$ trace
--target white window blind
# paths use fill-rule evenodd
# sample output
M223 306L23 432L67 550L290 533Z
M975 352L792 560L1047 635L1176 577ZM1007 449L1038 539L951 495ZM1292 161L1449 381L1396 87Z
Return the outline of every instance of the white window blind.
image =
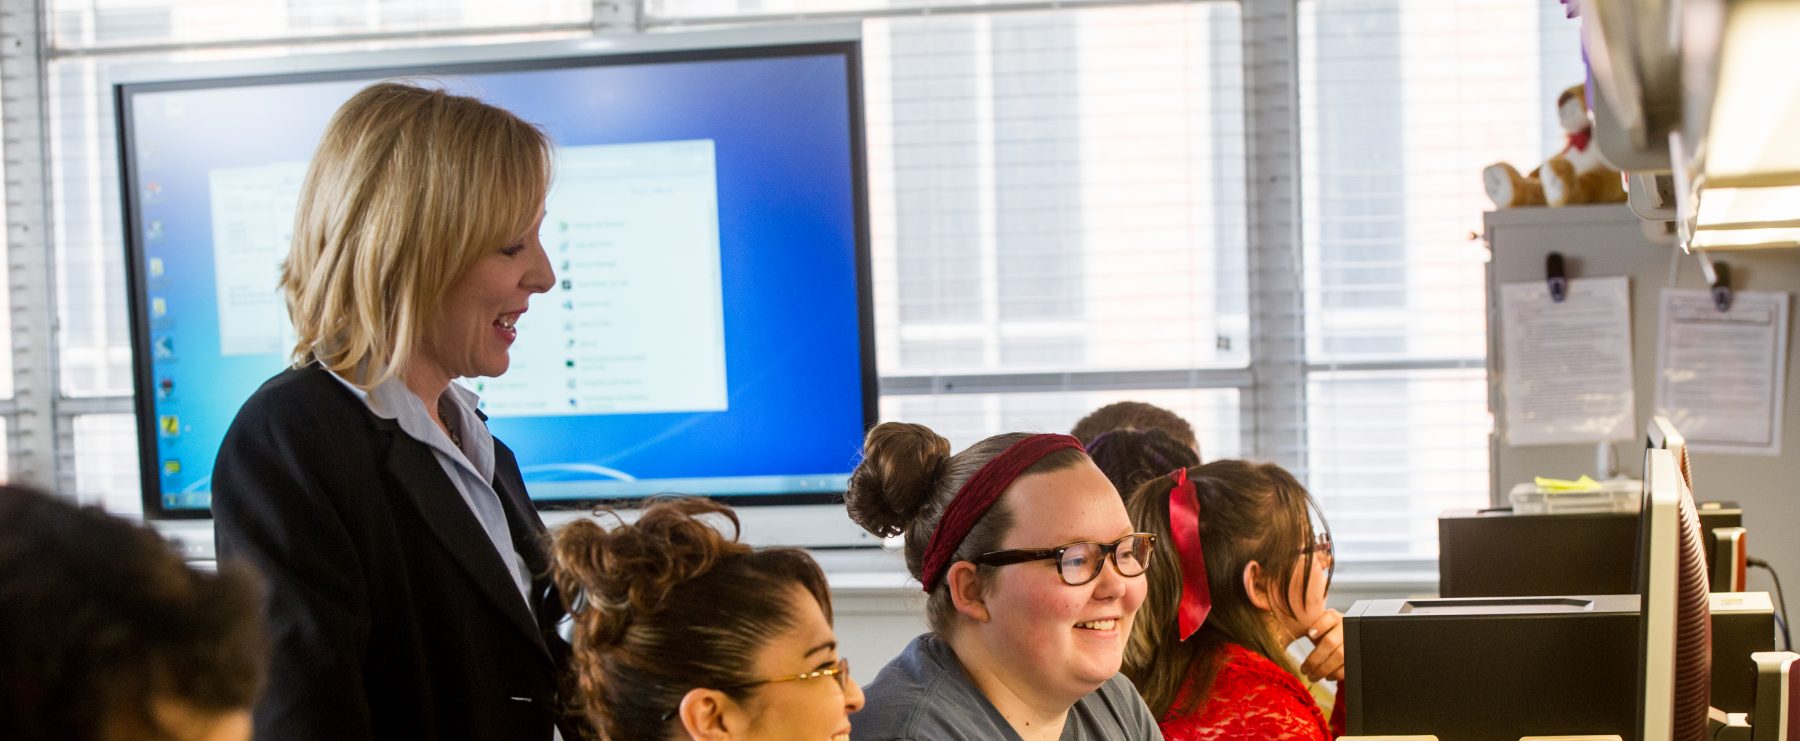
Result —
M1242 94L1236 5L1205 3L887 19L864 24L878 359L884 377L1239 367L1247 363Z
M885 420L914 421L927 424L951 441L953 448L959 450L997 432L1011 431L1067 433L1079 419L1098 407L1117 401L1131 400L1151 403L1177 413L1192 424L1205 459L1239 457L1243 455L1239 389L1226 388L1215 389L1172 389L1086 392L1072 391L963 394L891 394L882 396L881 417Z
M14 397L15 378L14 371L14 352L12 324L13 317L11 284L13 272L11 259L0 259L0 347L7 350L0 354L0 404L9 401ZM0 224L6 224L9 199L0 197ZM0 183L6 183L8 179L5 158L0 156ZM10 255L11 247L4 236L0 236L0 254ZM0 78L0 101L4 101L5 81ZM11 468L0 464L0 477L4 477ZM5 119L5 106L0 104L0 121ZM4 453L11 445L0 445L0 456ZM7 436L0 434L0 440L8 440ZM4 423L6 417L0 417L0 423Z
M1480 170L1501 159L1528 170L1563 145L1553 108L1558 93L1583 79L1575 22L1565 19L1560 5L1506 0L1304 0L1298 4L1304 325L1306 365L1306 478L1329 512L1346 561L1404 561L1436 557L1436 515L1445 508L1487 506L1489 430L1485 365L1485 247L1471 235L1480 230L1480 212L1492 208L1481 187Z
M348 38L474 32L485 34L562 29L585 30L592 19L593 3L589 0L259 0L47 0L51 53L183 48L204 53L230 47L272 43L341 42Z
M15 382L13 356L14 352L12 322L13 316L11 283L13 272L11 259L0 259L0 348L5 348L6 352L0 352L0 404L13 399ZM0 197L0 224L6 224L9 199ZM11 251L4 232L0 232L0 254L10 255ZM8 179L5 158L0 156L0 183L6 183ZM0 78L0 101L5 100L5 80ZM4 477L10 469L0 461L0 477ZM5 119L5 106L0 104L0 121ZM5 451L11 445L0 445L0 455L4 455ZM8 440L7 436L0 434L0 440ZM0 424L4 424L6 417L0 417Z
M645 0L641 21L648 28L862 15L877 334L884 417L933 424L959 446L1004 430L1065 430L1086 411L1115 400L1138 399L1168 407L1194 422L1207 457L1250 456L1292 465L1324 501L1350 562L1416 562L1434 557L1437 511L1486 503L1487 431L1482 248L1468 238L1486 207L1478 170L1497 159L1529 168L1561 144L1550 102L1580 76L1574 24L1556 6L1493 0L1304 0L1297 5L1293 60L1299 105L1247 99L1245 52L1285 29L1247 20L1238 2L928 2L917 0ZM48 88L53 238L56 250L65 482L122 510L137 508L116 165L107 71L113 64L493 40L527 25L565 36L593 20L590 2L52 2ZM1297 227L1251 222L1249 120L1295 132L1298 179ZM1293 251L1293 275L1251 274L1251 234L1258 250ZM1295 321L1251 322L1254 307Z
M442 2L382 0L295 2L284 0L139 0L103 2L48 1L44 98L48 153L49 230L54 251L59 405L56 413L58 488L121 513L141 513L135 432L131 424L130 349L111 70L146 64L260 58L344 51L559 38L590 34L594 4L585 1L533 0Z

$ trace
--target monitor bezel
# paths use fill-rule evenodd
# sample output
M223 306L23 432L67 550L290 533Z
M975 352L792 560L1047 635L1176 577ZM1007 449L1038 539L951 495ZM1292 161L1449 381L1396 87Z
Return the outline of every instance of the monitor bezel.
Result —
M113 85L131 348L134 422L139 460L140 495L146 520L203 520L212 518L210 509L164 507L161 486L146 269L141 207L133 185L137 175L132 106L137 95L173 91L400 77L453 77L462 75L639 64L841 54L845 65L850 136L854 255L859 333L862 425L865 433L878 419L878 387L873 317L870 218L860 27L852 23L815 26L578 39L574 41L424 49L226 63L153 67L117 75ZM793 492L708 495L731 506L841 505L843 492ZM590 511L598 507L638 507L645 498L595 498L532 500L540 511Z

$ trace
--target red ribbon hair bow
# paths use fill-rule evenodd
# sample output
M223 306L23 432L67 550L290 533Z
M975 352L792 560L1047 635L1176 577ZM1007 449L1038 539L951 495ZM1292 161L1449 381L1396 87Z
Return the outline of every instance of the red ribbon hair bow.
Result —
M1200 507L1195 486L1189 479L1185 466L1171 473L1175 482L1169 493L1169 512L1172 534L1182 574L1182 588L1178 611L1180 640L1185 641L1201 627L1211 610L1212 602L1200 535Z

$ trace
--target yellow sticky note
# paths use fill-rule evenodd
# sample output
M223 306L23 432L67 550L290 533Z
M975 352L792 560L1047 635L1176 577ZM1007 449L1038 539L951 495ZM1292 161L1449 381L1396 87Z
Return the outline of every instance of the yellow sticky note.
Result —
M1534 481L1539 490L1553 492L1573 492L1592 491L1600 488L1600 484L1587 475L1583 475L1578 479L1573 481L1540 477L1535 477Z

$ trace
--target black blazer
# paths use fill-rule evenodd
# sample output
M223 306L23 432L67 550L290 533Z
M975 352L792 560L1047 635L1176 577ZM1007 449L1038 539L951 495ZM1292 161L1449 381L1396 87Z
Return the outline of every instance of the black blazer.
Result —
M219 559L246 561L262 573L267 583L266 611L272 649L267 685L253 713L258 741L337 739L493 739L547 741L562 715L568 647L554 633L562 609L549 583L545 528L528 499L513 452L496 440L495 481L513 538L533 576L533 616L486 534L428 447L404 434L395 421L380 418L327 372L315 367L285 371L267 382L242 406L225 437L214 468L212 502Z

